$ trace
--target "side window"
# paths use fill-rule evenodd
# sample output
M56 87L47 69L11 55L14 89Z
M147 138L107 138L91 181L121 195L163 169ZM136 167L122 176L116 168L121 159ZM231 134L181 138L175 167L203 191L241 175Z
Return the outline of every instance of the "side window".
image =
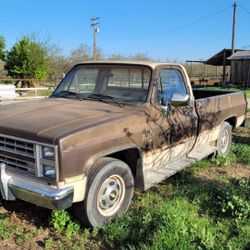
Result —
M160 71L160 78L162 87L162 91L163 97L162 95L163 103L161 104L165 105L169 102L172 97L173 94L176 93L183 95L187 94L187 92L185 86L185 85L181 72L175 69L165 69Z

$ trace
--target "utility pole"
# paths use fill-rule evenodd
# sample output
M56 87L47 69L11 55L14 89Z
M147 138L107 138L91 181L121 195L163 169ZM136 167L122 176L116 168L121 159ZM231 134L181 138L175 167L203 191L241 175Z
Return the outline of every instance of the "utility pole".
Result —
M236 0L234 0L234 2L233 9L234 7L233 15L233 19L232 34L232 45L231 47L232 51L232 55L235 51L235 43L236 27L236 16L237 8L238 4L237 4Z
M97 24L97 20L101 18L99 17L93 17L93 18L89 20L92 22L91 25L93 32L93 57L95 61L96 59L96 51L97 53L96 44L96 33L100 32L99 31L98 23L99 24L98 22Z

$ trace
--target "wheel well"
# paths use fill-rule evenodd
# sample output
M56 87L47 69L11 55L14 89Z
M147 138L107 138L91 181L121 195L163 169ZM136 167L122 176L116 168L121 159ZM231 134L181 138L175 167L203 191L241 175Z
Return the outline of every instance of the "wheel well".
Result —
M106 156L118 159L126 163L130 168L134 176L135 177L136 177L136 173L137 163L138 159L140 159L140 154L138 149L136 148L130 148L132 149L128 149L113 153L109 155Z
M227 122L231 125L233 129L236 128L237 118L235 117L231 117L225 120L225 122Z

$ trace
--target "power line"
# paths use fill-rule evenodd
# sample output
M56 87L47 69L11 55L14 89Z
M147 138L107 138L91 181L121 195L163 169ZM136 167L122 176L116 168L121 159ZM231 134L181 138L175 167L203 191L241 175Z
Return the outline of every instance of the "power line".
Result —
M179 30L195 25L204 21L220 14L227 11L228 10L232 8L232 6L230 6L217 11L209 15L199 19L187 24L180 26L174 28L164 32L158 33L142 36L135 37L121 38L114 37L108 36L100 36L105 39L122 40L130 40L143 39L150 38L163 35L166 34L170 33L168 32L173 32Z
M239 5L240 8L250 15L250 11L246 8L241 5Z
M250 48L250 44L245 46L240 47L241 49L245 49Z

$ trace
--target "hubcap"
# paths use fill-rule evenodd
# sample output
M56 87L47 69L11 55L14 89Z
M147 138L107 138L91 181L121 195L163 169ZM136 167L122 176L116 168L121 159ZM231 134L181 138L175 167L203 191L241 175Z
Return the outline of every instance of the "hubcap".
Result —
M222 135L221 138L221 152L224 153L225 153L227 149L229 144L229 140L230 136L228 130L224 130Z
M120 176L116 175L112 175L105 180L101 186L101 187L98 193L97 204L98 209L100 213L104 216L111 216L115 214L119 209L123 201L125 193L125 185L123 180Z

